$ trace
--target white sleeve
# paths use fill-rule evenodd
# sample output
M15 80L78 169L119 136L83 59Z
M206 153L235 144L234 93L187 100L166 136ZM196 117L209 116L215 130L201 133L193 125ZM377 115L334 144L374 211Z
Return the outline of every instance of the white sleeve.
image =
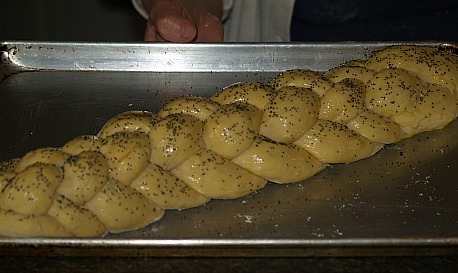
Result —
M143 4L142 0L132 0L132 3L135 9L143 18L148 19L148 13L145 8Z
M233 6L230 15L224 23L225 29L225 42L290 42L290 31L291 21L295 0L233 0Z
M132 0L132 3L135 9L143 18L148 19L148 12L145 8L143 4L142 0ZM223 0L223 9L222 22L223 20L224 22L231 12L233 4L233 0Z
M230 14L232 10L234 0L223 0L223 10L222 17L221 21L223 22L227 19Z

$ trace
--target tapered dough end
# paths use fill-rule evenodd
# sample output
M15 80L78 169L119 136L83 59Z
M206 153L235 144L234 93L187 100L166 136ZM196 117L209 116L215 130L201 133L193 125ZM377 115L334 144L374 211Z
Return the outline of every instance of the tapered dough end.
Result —
M41 215L35 216L31 215L27 216L10 211L0 209L0 236L9 237L73 237L74 235L68 231L54 218L48 215Z

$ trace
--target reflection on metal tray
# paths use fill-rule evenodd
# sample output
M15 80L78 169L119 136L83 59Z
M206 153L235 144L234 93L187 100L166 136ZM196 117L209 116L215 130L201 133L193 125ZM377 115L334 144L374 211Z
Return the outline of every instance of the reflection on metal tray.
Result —
M288 185L271 184L256 194L234 200L214 200L202 207L179 211L168 211L164 219L141 230L94 239L0 238L0 255L13 253L31 255L105 255L214 256L377 255L442 254L458 253L458 186L456 176L458 121L441 130L425 133L396 144L388 145L373 157L346 165L334 165L304 182ZM294 68L308 68L322 72L347 60L364 58L369 52L392 43L282 44L107 44L4 42L0 44L0 125L0 160L17 157L34 148L49 146L60 146L74 136L85 134L95 134L108 118L123 111L135 109L157 111L166 102L173 97L185 94L208 96L226 85L241 81L254 81L267 82L284 70ZM443 43L427 43L433 46L449 46Z

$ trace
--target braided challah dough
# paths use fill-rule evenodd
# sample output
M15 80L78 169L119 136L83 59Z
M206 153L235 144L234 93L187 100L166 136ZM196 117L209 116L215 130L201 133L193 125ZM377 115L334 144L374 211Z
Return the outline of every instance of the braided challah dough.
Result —
M305 180L333 163L348 163L369 157L386 145L422 132L442 128L454 120L458 113L458 57L435 48L402 45L384 48L371 54L366 60L351 61L323 73L298 69L283 72L267 85L259 83L237 83L224 88L209 98L186 96L173 99L156 114L145 111L131 111L119 114L108 121L96 136L78 136L59 148L42 148L29 152L21 158L0 162L0 236L51 237L98 237L106 234L138 229L159 220L167 209L184 209L202 205L212 199L227 199L238 198L262 189L269 181L277 183L291 183Z

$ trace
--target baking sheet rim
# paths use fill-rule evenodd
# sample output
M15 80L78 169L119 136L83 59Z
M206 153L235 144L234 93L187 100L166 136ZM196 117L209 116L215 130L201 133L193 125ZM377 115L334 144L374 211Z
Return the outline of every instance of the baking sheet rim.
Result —
M277 239L273 238L265 239L207 239L203 238L183 239L158 239L150 238L146 239L132 238L120 239L116 238L86 239L37 238L0 238L0 249L6 250L11 248L22 249L45 247L54 247L89 248L97 247L108 248L129 248L133 247L148 248L175 247L183 248L206 247L215 247L228 248L235 247L258 248L274 248L278 247L297 248L335 248L358 247L380 248L389 247L405 247L409 248L424 247L451 247L454 249L458 247L458 237L449 237L447 238L361 238L339 239ZM133 44L119 43L70 43L40 42L0 41L0 46L11 46L16 44L20 44L24 46L29 45L51 46L56 45L76 45L87 47L98 45L107 45L117 47L134 46L158 46L170 48L170 44L149 44L137 43ZM448 42L409 42L409 44L420 44L437 46L456 45ZM193 47L205 46L224 47L230 46L239 48L249 46L245 44L217 45L199 44ZM305 44L258 44L255 46L299 46ZM407 42L369 42L369 44L379 44L383 46L387 44L401 44ZM28 67L24 71L35 70L39 70L41 67ZM333 45L333 43L318 43L315 45ZM177 46L185 48L190 46L182 44ZM351 44L351 42L346 42L336 44ZM366 43L356 43L364 45Z

